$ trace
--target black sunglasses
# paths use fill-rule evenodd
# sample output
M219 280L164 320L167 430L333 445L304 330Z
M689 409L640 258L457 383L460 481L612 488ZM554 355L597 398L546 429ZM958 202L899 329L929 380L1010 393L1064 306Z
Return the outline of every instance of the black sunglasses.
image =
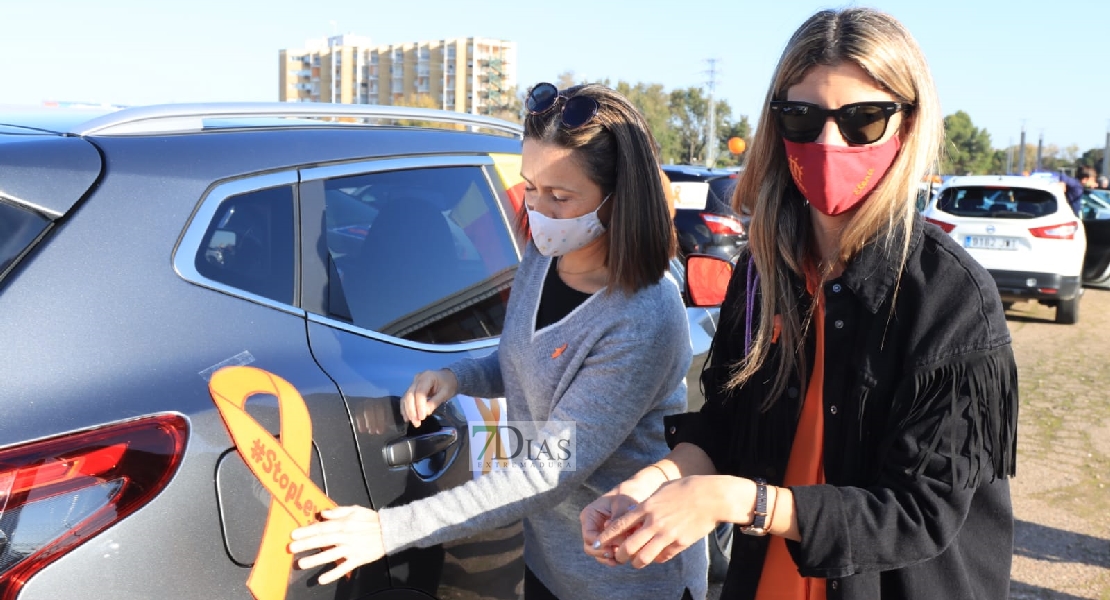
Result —
M579 95L568 98L559 92L555 85L546 82L538 84L531 89L526 100L526 109L530 115L540 115L546 113L556 106L560 98L564 100L560 116L562 124L566 129L571 130L581 127L593 119L599 109L599 104L595 99L587 96Z
M871 144L881 139L885 134L891 116L898 112L911 110L912 104L880 101L846 104L835 110L826 109L811 103L795 101L771 101L770 108L775 116L782 135L788 141L800 143L814 142L820 135L829 117L834 119L843 138L851 144Z

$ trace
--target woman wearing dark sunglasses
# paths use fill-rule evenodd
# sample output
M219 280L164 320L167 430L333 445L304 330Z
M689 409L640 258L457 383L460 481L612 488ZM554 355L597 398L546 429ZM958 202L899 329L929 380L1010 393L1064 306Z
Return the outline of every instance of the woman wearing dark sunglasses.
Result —
M936 163L942 138L941 111L925 60L912 36L894 18L868 8L817 12L790 39L777 67L744 174L738 184L732 204L751 208L750 247L740 259L721 309L721 321L702 380L707 400L703 410L667 419L671 454L656 465L672 479L598 534L584 529L586 549L605 564L631 562L634 567L665 561L723 521L737 524L723 598L768 600L1008 598L1013 528L1008 479L1015 470L1018 375L999 297L991 277L942 231L921 221L914 204L917 185ZM612 511L612 499L602 498L585 511Z
M677 284L666 274L677 243L660 178L654 140L642 116L624 97L600 85L584 85L560 91L543 82L529 92L520 170L525 183L521 222L529 241L516 274L498 351L482 359L460 361L443 370L419 373L400 403L404 419L417 425L457 392L481 398L505 397L509 421L539 423L530 447L561 448L568 424L574 425L574 469L549 461L497 470L435 496L376 513L366 508L344 507L322 513L325 521L295 531L291 551L331 548L299 560L301 569L339 561L319 579L324 584L361 565L407 547L436 545L523 519L526 600L579 599L705 598L708 558L703 542L670 563L641 571L612 572L582 552L579 514L588 503L667 454L662 417L684 411L691 347L686 313Z

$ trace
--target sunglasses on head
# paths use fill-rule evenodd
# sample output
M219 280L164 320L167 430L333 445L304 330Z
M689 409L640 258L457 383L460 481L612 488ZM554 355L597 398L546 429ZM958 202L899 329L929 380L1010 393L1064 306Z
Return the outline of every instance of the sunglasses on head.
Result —
M782 135L788 141L799 143L814 142L820 135L830 117L834 119L843 138L851 144L871 144L881 139L885 134L890 119L895 113L913 108L911 104L884 101L862 102L848 104L834 110L826 109L811 103L795 101L771 101L770 106Z
M557 105L559 100L563 100L562 108L560 116L561 122L565 129L571 130L581 127L593 119L599 109L599 104L595 99L587 96L579 95L568 98L559 92L554 84L543 82L533 87L526 98L526 109L530 115L542 115L553 109Z

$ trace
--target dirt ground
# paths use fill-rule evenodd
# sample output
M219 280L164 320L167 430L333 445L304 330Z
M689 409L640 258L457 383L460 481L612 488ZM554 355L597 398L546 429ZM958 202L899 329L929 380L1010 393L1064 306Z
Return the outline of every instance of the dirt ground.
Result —
M1017 477L1012 482L1015 528L1011 594L1012 600L1071 599L1110 600L1110 291L1088 289L1081 300L1079 325L1058 325L1053 322L1055 309L1032 303L1018 303L1007 312L1020 376L1020 403ZM719 596L719 585L713 585L708 596L712 600Z
M1012 489L1016 525L1011 597L1015 599L1067 599L1080 598L1110 600L1110 381L1110 291L1087 289L1081 301L1078 325L1055 325L1053 309L1031 303L1017 304L1007 313L1019 368L1021 403L1019 416L1018 471Z

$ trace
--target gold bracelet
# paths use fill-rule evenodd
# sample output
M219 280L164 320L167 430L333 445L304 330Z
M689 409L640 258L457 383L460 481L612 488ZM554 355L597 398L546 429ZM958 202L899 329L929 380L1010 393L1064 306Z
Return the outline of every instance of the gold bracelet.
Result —
M769 532L771 532L773 528L773 522L781 489L777 486L768 486L774 489L774 498L770 504L769 513L767 516L765 529Z
M671 481L671 480L666 472L661 466L656 463L652 463L652 464L648 466L654 467L657 469L664 475L665 481Z

